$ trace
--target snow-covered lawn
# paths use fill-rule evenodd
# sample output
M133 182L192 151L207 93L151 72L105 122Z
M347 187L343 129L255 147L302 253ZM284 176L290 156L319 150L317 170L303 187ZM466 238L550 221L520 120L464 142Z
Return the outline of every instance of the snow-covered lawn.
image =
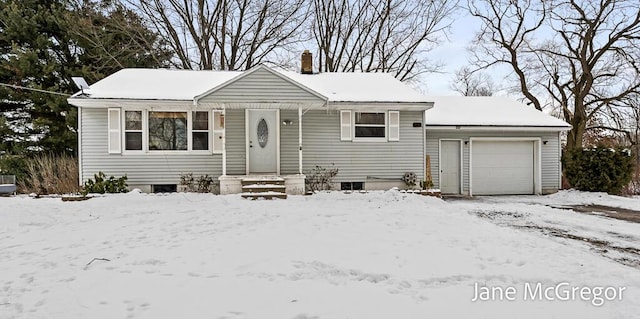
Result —
M640 199L626 199L600 194L564 192L548 196L491 197L449 201L392 191L361 194L326 193L309 196L290 196L288 200L258 201L242 200L239 195L219 196L200 194L147 195L135 193L98 197L82 202L63 202L59 199L0 198L0 318L408 318L635 318L640 312L640 269L635 252L640 248L640 224L544 206L597 203L640 210ZM526 300L525 285L533 289L540 282L542 289L560 284L560 292L577 288L612 287L623 290L622 300L604 301L604 305L594 306L594 298L566 300ZM476 285L492 289L514 287L516 300L473 301Z

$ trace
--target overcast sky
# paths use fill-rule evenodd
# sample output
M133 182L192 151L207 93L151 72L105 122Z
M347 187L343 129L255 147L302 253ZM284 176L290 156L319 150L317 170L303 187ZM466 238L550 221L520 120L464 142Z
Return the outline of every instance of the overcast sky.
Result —
M444 73L440 74L429 74L423 77L425 84L420 86L421 91L428 95L461 95L455 92L450 89L450 84L456 70L468 63L468 53L466 49L478 28L479 24L476 18L470 17L468 14L461 10L457 19L454 20L448 41L443 42L441 46L437 48L430 53L430 59L436 61L440 61L444 63Z

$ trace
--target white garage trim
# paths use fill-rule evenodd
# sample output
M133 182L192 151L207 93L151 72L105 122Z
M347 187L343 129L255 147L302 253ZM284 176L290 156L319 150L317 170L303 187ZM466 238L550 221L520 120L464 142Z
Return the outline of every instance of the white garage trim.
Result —
M460 145L459 156L460 156L459 163L459 190L458 194L462 194L464 186L463 171L464 164L463 157L463 139L451 139L445 138L443 139L439 139L438 154L438 182L439 184L437 188L442 189L442 141L458 141Z
M521 141L525 142L529 141L534 143L534 194L542 194L542 185L541 164L542 160L541 151L541 138L537 137L469 137L469 168L468 166L469 173L469 195L473 197L473 171L472 173L473 165L473 142L492 142L490 141L498 142L502 141L507 142L516 142Z
M562 183L562 174L563 176L562 170L563 172L562 163L562 146L560 141L562 141L561 136L562 132L560 130L558 133L558 157L559 157L557 162L558 164L558 190L561 190L563 186Z

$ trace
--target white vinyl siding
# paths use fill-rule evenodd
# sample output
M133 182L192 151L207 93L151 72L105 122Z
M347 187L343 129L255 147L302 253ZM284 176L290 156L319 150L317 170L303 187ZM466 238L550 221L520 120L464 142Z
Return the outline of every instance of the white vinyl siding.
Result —
M322 104L326 101L277 74L265 68L261 68L216 90L208 95L202 97L198 102L202 104L235 103L315 103Z
M93 178L93 174L102 171L108 176L120 176L127 175L129 185L172 184L179 184L179 174L192 173L196 176L206 175L217 176L221 175L222 167L222 155L203 152L194 153L181 151L168 155L163 152L148 153L144 152L131 152L124 156L114 156L109 154L108 149L109 134L108 129L108 109L91 109L85 108L80 112L82 137L80 147L82 162L81 183L89 178Z
M399 181L406 172L415 172L421 180L424 175L423 140L423 132L422 127L413 127L413 123L422 121L423 111L400 111L399 128L402 140L392 143L346 143L340 141L342 133L341 124L342 112L338 111L311 110L305 113L302 118L303 140L303 172L307 173L317 165L329 168L333 166L339 170L333 182L394 182L403 183ZM296 174L298 170L298 124L295 120L291 126L281 126L281 174ZM293 118L297 117L297 111L289 110L283 110L280 118Z
M108 111L108 153L113 154L121 154L121 120L120 116L121 110L118 108L109 108Z

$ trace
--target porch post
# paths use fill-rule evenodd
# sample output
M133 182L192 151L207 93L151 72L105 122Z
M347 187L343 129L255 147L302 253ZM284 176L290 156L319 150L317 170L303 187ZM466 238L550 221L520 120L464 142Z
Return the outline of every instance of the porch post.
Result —
M302 108L303 107L299 106L298 111L298 130L299 148L298 152L299 170L299 174L303 174L302 153Z
M222 176L226 176L227 169L226 144L226 117L225 113L226 109L225 105L223 105L221 115L223 119L223 125L222 138Z

